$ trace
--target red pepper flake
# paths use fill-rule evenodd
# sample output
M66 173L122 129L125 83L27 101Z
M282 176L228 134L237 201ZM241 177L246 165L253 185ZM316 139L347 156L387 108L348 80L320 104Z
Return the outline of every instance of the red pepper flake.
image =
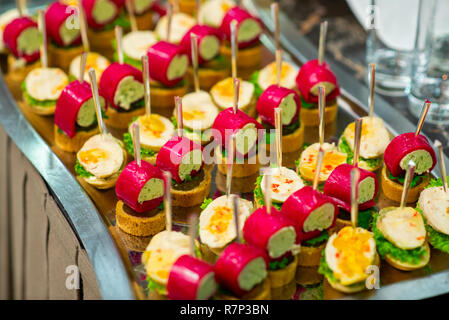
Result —
M417 217L418 213L416 210L415 213L414 212L413 217Z
M409 223L411 227L416 227L416 224L415 224L411 222Z
M291 179L285 179L285 183L289 184L293 183L293 180Z
M420 237L415 238L418 240L422 240L426 237L423 236L420 236Z

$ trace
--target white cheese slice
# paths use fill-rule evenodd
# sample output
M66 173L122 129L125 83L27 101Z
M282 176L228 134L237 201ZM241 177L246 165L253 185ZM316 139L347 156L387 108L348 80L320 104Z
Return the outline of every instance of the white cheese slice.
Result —
M235 2L230 0L211 0L205 2L201 7L199 13L200 23L208 25L217 28L221 25L223 19L227 11L237 5Z

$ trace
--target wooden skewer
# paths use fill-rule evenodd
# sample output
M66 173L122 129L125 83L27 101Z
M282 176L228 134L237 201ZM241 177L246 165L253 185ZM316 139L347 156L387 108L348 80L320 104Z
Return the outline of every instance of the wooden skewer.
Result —
M353 165L358 168L360 149L361 135L363 122L362 118L358 118L355 122L354 139L354 146L353 161Z
M369 64L370 68L370 97L369 101L370 107L369 117L373 117L374 113L374 103L375 83L375 73L376 65L375 63L371 63Z
M277 164L278 168L282 168L282 124L281 111L282 111L280 107L276 107L274 111L275 111L275 122L276 146L276 150Z
M80 71L79 82L82 83L84 82L85 68L86 68L87 58L88 53L87 52L83 52L81 56L80 65Z
M319 41L318 58L318 62L320 66L322 64L324 60L325 46L327 31L328 23L327 21L323 21L320 25L320 34Z
M47 44L48 46L47 40L47 36L45 18L44 11L40 9L38 11L38 23L39 29L41 33L42 38L42 42L40 48L40 57L41 63L43 68L48 68L48 51Z
M128 12L129 17L131 26L132 33L138 31L138 28L136 19L134 11L134 5L133 0L125 0L126 9Z
M442 181L444 191L447 193L449 188L448 187L447 176L446 165L445 167L443 148L442 143L438 140L436 140L434 144L438 151L440 168Z
M230 25L231 33L231 58L232 74L232 78L237 78L237 63L238 47L237 34L238 36L237 27L237 21L233 20Z
M188 219L189 223L189 240L190 255L193 257L195 257L195 241L197 237L197 230L198 222L198 218L195 214L191 214Z
M357 168L353 168L351 171L351 223L353 228L357 228L358 224L358 183L360 176L360 170Z
M176 112L177 126L177 133L179 137L182 137L183 135L183 122L182 103L182 99L178 96L176 96L175 99Z
M124 62L124 57L122 45L122 37L123 31L121 27L120 26L116 26L115 29L115 33L117 50L118 62L121 64L125 63Z
M201 24L200 21L200 12L201 0L196 0L196 22L199 26Z
M174 13L178 13L179 11L179 1L177 0L173 0L173 11Z
M228 151L226 162L227 162L226 183L226 194L229 199L231 192L232 181L233 167L235 156L235 142L236 138L235 134L232 134L229 140Z
M16 6L20 17L24 17L22 16L26 15L26 1L24 0L16 0Z
M319 88L318 104L319 114L319 139L320 147L322 146L324 142L325 128L325 108L326 104L325 97L326 93L325 92L325 87L322 85L320 85Z
M276 50L276 83L279 88L281 84L282 68L282 50L278 49L280 50Z
M235 222L236 234L236 243L241 243L242 236L241 235L239 223L239 209L238 211L239 205L239 198L237 195L233 195L232 197L232 201L233 213Z
M168 3L167 14L167 28L166 41L169 42L170 42L171 28L172 21L173 9L173 5L170 3Z
M265 203L266 209L269 214L271 214L271 202L272 196L271 198L272 179L272 171L269 167L264 170L265 184Z
M100 134L104 135L107 134L107 131L103 121L101 106L98 90L98 86L97 83L95 70L92 68L90 68L88 73L90 78L92 94L95 107L96 111L98 127L100 132Z
M147 116L151 115L151 101L150 96L151 98L150 87L149 62L148 57L145 53L141 58L142 62L142 67L144 87L144 99L145 103L146 113Z
M199 66L198 65L198 38L196 34L192 33L191 34L191 54L192 58L193 74L194 86L195 92L199 92L200 90L200 85L198 71Z
M274 23L274 30L276 50L280 50L280 35L279 16L279 7L277 2L275 2L271 4L271 9L272 19Z
M138 121L136 121L133 125L133 143L135 160L139 167L141 166L141 153L140 134L140 126Z
M239 102L239 98L240 80L237 78L233 78L234 92L234 101L233 108L234 114L236 114L239 108L238 107Z
M417 128L415 132L415 136L418 136L420 133L422 129L425 119L430 107L431 103L427 98L424 104L422 112L418 123Z
M415 169L415 162L411 159L408 164L408 165L404 182L402 194L401 198L400 207L401 209L404 208L407 202L407 196L410 185L412 181Z
M171 203L172 205L171 194L171 173L168 171L164 171L163 174L164 174L165 182L164 203L166 219L166 230L170 232L172 231L172 210Z
M89 52L90 50L90 46L87 34L87 25L85 13L80 0L77 3L78 15L80 30L81 37L83 46L85 52Z
M319 178L322 166L325 153L321 146L320 147L318 153L316 165L314 178L313 185L313 189L316 190L317 190L319 182Z

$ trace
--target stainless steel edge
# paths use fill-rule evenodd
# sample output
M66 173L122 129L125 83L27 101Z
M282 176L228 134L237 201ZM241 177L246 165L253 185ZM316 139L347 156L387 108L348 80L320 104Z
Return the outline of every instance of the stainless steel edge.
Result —
M349 295L344 299L370 299L374 300L397 299L423 299L447 293L449 293L449 270L444 270L422 278L399 282L381 287L379 290L367 291L357 294ZM286 50L290 54L299 61L304 62L317 58L317 48L307 38L300 34L296 27L284 13L280 10L279 15L281 34L280 38L281 44ZM337 61L331 57L326 57L326 62L329 63L337 77L341 88L342 94L350 100L360 106L366 111L368 111L368 104L369 90L367 86L357 80L353 76L342 69ZM396 135L406 132L413 132L417 126L402 116L397 110L378 94L375 94L375 114L383 119L386 125L391 132ZM273 32L274 26L271 16L270 7L271 1L267 0L243 0L244 5L261 19L268 30ZM272 51L274 51L274 45L268 37L264 36L261 41ZM433 173L437 176L441 175L437 165ZM447 168L449 165L449 160L445 155L444 159Z
M103 299L134 299L135 297L131 288L129 278L125 267L118 250L95 206L79 184L73 176L21 113L15 101L11 95L1 74L0 83L0 124L17 146L42 176L56 197L57 202L62 205L62 209L67 215L88 255L96 276L97 282Z

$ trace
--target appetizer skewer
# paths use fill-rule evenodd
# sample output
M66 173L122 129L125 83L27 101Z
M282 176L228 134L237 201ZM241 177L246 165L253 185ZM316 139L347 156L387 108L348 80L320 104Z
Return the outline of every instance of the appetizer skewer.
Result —
M142 30L151 30L153 26L153 10L152 10L155 0L125 0L126 9L129 15L133 15L134 17L137 29Z

